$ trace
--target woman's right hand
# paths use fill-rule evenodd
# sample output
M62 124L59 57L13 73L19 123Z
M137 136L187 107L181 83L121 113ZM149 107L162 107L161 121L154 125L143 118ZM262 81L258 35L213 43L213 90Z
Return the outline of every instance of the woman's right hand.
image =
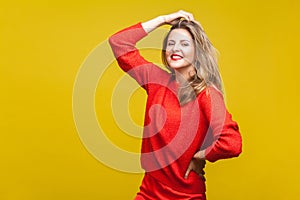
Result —
M166 15L164 15L162 16L166 25L167 24L173 25L177 23L181 18L183 18L189 21L194 21L194 18L192 14L188 12L181 10L180 11Z
M153 19L142 23L142 25L145 31L148 33L152 31L158 27L165 24L173 25L177 23L181 18L183 18L189 21L193 21L195 22L193 15L191 13L181 10L180 11L173 13L165 15L162 15Z

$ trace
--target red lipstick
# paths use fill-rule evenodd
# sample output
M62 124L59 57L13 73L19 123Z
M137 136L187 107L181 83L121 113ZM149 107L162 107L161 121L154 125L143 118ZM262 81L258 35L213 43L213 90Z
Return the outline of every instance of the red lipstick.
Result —
M183 58L184 57L178 54L172 54L170 57L171 59L175 61L179 60Z

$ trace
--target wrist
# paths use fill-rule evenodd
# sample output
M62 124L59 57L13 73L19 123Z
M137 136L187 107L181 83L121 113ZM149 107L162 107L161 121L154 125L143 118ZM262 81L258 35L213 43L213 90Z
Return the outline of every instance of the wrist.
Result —
M162 25L166 24L166 16L164 15L157 17L157 21L158 20L160 25Z
M194 156L194 158L201 160L205 160L206 159L205 154L205 150L201 150L197 152Z
M152 31L160 26L165 24L165 17L163 16L159 16L155 18L153 18L153 19L142 23L142 26L147 33L151 32Z
M205 150L201 150L200 152L199 150L199 159L204 160L205 160Z

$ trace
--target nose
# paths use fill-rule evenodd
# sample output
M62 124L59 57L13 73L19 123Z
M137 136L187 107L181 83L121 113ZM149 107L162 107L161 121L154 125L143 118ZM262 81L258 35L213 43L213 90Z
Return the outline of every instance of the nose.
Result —
M175 52L180 51L180 47L178 43L175 43L173 47L173 51Z

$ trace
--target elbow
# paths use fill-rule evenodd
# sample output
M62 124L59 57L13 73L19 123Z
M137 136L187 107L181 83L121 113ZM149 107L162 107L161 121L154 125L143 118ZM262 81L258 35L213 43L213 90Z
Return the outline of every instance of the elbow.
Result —
M230 141L230 147L232 148L228 149L230 151L228 151L230 156L233 157L238 157L242 152L242 140L240 136L240 135Z
M117 58L117 59L122 56L123 56L132 51L136 49L132 46L132 45L125 41L124 40L120 35L116 34L114 34L108 38L108 42L114 54L115 58Z
M113 34L111 37L109 37L108 41L111 47L115 47L116 45L116 40Z
M115 57L115 58L119 58L120 56L124 54L124 49L123 51L121 44L120 46L120 41L117 36L118 35L111 35L113 36L109 37L108 42L110 46Z
M214 162L221 159L227 159L235 157L238 157L242 152L242 144L240 139L238 140L222 141L222 138L221 141L219 140L213 145L210 147L206 149L206 154L205 156L208 161L213 162Z
M113 50L115 49L119 49L120 48L125 44L126 44L126 42L124 38L118 33L116 33L112 35L108 38L108 42Z
M233 127L232 132L231 130L229 135L228 133L228 137L224 138L223 142L224 142L225 153L226 151L228 156L229 157L238 157L242 152L242 138L238 127L236 123L236 126ZM223 139L221 138L220 138L221 140Z
M218 141L220 141L219 146L220 152L223 152L220 154L223 154L223 158L229 158L238 157L242 152L242 141L240 135L236 135L238 136L232 137L229 140L228 137L226 141L225 141L221 139Z
M242 152L242 147L241 142L240 144L236 144L234 148L232 148L231 152L231 156L234 157L238 157Z

